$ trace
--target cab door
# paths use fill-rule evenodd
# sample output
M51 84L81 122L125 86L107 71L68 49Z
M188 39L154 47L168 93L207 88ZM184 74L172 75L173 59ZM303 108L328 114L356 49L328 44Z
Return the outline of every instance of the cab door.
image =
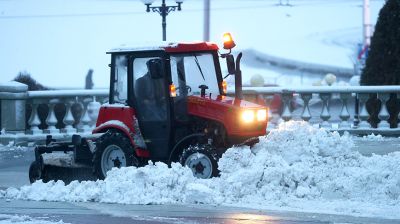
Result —
M170 130L171 126L170 117L169 91L165 66L165 59L160 55L143 54L141 55L130 57L130 76L130 96L132 96L130 101L135 109L141 132L148 150L150 151L151 159L160 160L168 159L170 150Z

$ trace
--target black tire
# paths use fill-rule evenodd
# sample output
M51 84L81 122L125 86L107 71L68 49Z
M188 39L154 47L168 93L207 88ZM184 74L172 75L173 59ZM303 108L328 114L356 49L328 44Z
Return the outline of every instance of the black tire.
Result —
M41 164L36 161L33 161L30 166L29 169L29 180L31 184L37 181L38 180L42 179L42 168Z
M206 179L218 176L219 174L218 165L218 161L219 157L213 147L207 144L198 144L194 145L191 145L184 150L180 158L180 163L184 166L188 166L192 171L194 176L198 178Z
M98 139L96 143L96 149L93 160L94 170L95 175L100 179L105 179L106 175L105 171L106 167L103 167L102 163L103 154L109 150L108 147L115 147L120 149L123 153L123 158L116 157L117 161L113 161L114 163L114 167L123 167L125 166L123 161L125 161L126 166L134 166L138 167L140 165L139 160L136 155L133 147L129 139L123 134L119 132L115 131L108 131Z

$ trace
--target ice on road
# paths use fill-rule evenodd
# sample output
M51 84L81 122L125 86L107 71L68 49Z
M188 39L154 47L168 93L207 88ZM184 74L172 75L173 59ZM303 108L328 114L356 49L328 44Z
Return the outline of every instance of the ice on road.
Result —
M51 221L47 220L44 218L32 218L28 216L9 215L4 214L0 214L0 224L67 224L62 221Z
M18 188L9 188L0 192L1 198L33 200L85 202L89 201L109 203L138 204L183 204L198 203L216 205L226 205L268 209L337 214L394 218L400 218L400 152L395 152L384 155L373 155L368 157L350 149L353 143L352 137L346 134L341 136L337 133L315 128L304 122L287 122L261 139L259 143L252 148L246 147L235 147L228 150L219 161L220 177L204 180L195 178L189 169L176 163L170 168L164 163L153 163L141 168L131 167L111 170L105 180L79 182L75 181L66 186L62 181L45 183L39 181L31 185Z

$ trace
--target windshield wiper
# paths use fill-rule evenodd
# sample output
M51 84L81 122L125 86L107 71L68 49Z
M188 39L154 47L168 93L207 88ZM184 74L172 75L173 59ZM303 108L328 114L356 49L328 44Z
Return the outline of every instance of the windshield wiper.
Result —
M206 81L203 73L200 65L196 55L194 55L196 64L201 74L204 81Z

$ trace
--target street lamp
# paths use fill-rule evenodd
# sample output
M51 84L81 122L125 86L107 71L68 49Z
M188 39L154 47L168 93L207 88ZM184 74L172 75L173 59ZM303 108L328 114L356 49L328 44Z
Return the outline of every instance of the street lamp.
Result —
M166 18L169 13L176 10L181 11L181 4L182 4L184 0L176 0L177 5L173 6L167 6L165 2L165 0L162 0L162 2L161 6L151 6L154 2L156 0L142 0L142 1L146 6L146 12L150 12L150 11L154 12L158 12L161 15L162 19L163 39L163 41L166 41Z

